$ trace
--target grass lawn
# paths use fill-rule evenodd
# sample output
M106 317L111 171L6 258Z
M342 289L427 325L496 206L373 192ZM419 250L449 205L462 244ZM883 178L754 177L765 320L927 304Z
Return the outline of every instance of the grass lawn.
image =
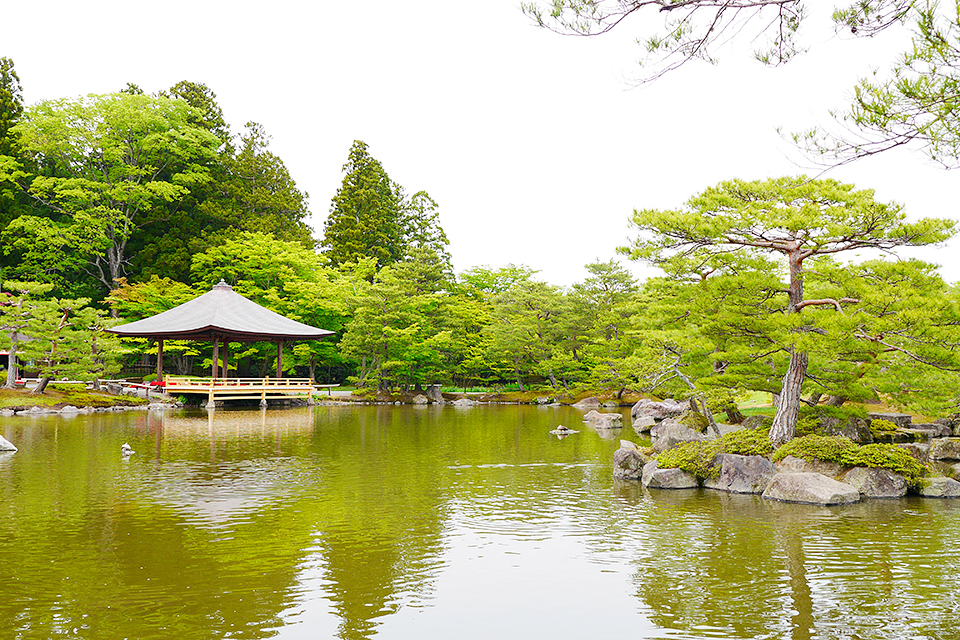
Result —
M148 400L130 396L120 396L89 391L78 385L63 385L68 388L56 388L56 384L50 384L44 394L33 394L28 390L12 389L0 389L0 408L6 408L20 410L32 407L57 408L70 405L80 408L87 407L131 406L147 404Z

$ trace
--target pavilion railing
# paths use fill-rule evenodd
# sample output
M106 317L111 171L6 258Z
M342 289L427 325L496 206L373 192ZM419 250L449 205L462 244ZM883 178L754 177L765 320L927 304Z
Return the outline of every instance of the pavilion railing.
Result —
M293 398L311 398L314 391L314 387L310 378L222 378L214 379L201 377L165 375L164 380L164 389L167 393L192 395L203 394L208 396L209 407L217 400L259 400L264 404L269 400L279 400Z
M312 382L310 378L276 378L267 376L262 378L221 378L213 379L209 377L164 375L164 386L169 387L173 386L228 387L261 386L279 387L283 386L292 387L312 387Z

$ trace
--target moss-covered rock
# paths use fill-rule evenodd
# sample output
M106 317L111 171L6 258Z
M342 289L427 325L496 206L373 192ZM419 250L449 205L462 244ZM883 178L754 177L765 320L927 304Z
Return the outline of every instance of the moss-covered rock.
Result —
M920 487L920 481L928 472L927 466L919 462L907 451L894 445L876 443L859 446L849 439L841 436L827 436L809 435L789 441L775 451L773 458L776 463L790 455L807 460L822 460L849 467L868 467L888 469L905 477L910 487L916 489Z
M692 410L686 410L676 419L679 423L691 429L700 433L705 433L709 425L707 418L703 415Z
M772 419L770 416L762 415L753 415L745 418L741 424L744 429L769 429L772 424Z
M656 457L660 468L678 468L694 475L701 480L718 476L719 470L714 463L716 455L723 453L735 454L747 456L760 455L765 456L771 454L772 448L767 430L755 430L741 429L727 434L717 439L682 443L671 449L660 453Z

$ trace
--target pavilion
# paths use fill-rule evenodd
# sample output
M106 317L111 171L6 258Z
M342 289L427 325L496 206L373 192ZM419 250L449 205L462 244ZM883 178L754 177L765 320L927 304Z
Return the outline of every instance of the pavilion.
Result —
M214 385L218 377L218 365L222 356L222 379L228 378L229 342L275 342L277 346L277 379L282 377L283 341L316 340L335 334L335 332L316 328L290 319L267 309L234 292L232 287L221 280L212 290L190 301L151 317L115 327L107 331L121 336L154 339L158 342L157 369L157 381L163 381L163 341L167 339L213 342L213 352L211 378Z

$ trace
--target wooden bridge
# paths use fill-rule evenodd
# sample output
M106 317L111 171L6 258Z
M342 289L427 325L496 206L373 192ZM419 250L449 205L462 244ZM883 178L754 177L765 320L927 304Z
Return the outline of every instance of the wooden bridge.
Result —
M309 378L211 378L165 375L163 387L166 393L174 395L206 395L208 405L212 407L216 401L233 400L258 400L265 406L271 400L310 399L316 387Z

